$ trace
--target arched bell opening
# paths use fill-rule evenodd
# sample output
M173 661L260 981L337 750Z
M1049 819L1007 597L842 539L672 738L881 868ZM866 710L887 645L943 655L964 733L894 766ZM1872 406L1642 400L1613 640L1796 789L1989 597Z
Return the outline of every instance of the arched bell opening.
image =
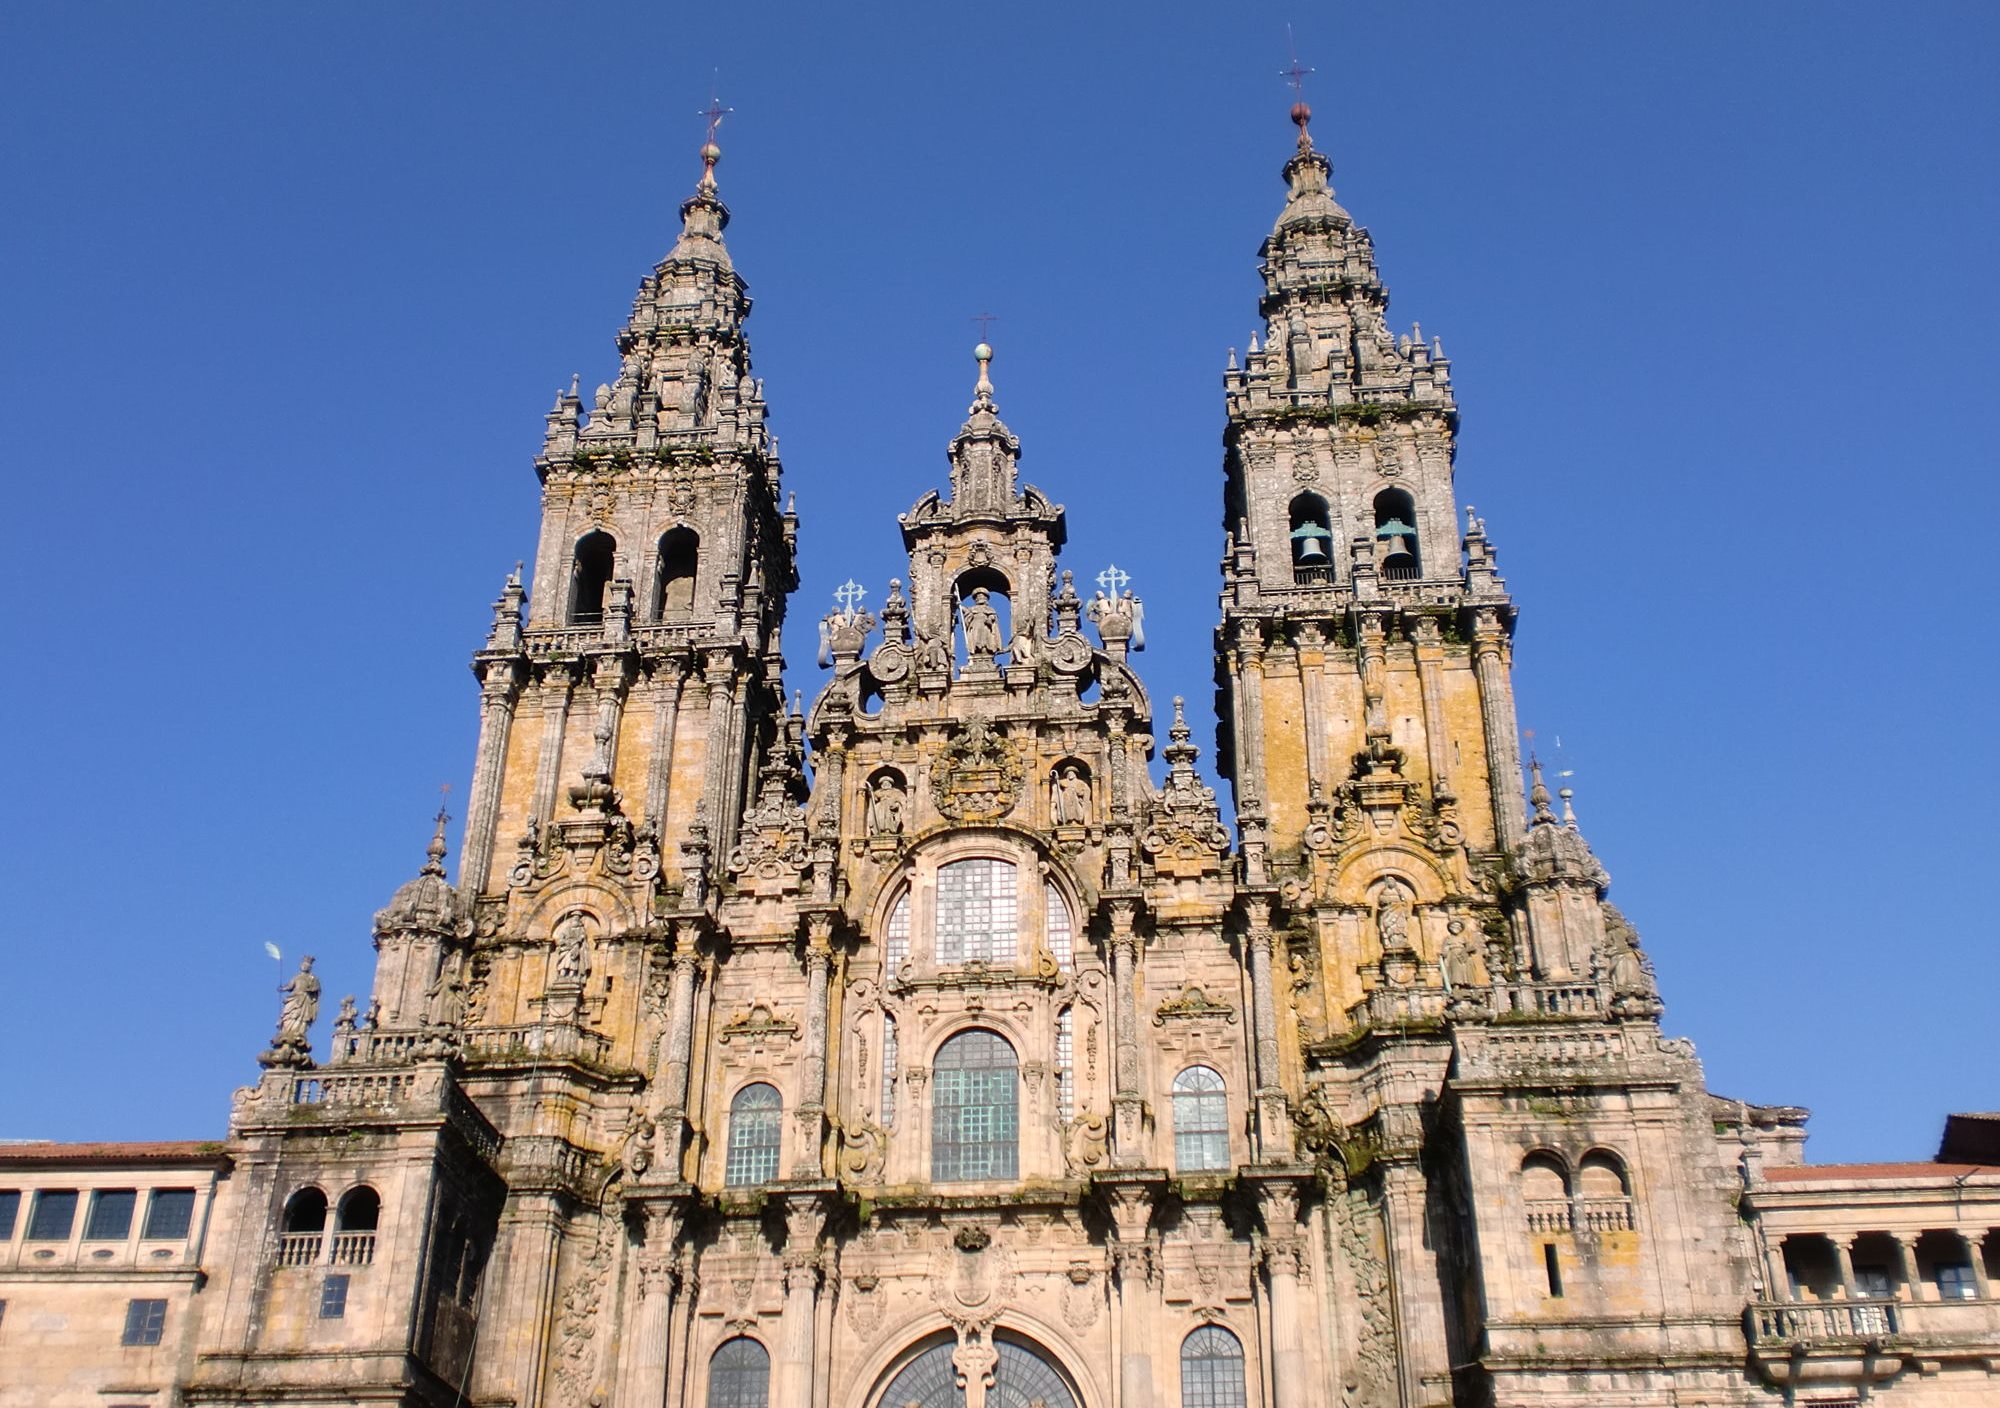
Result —
M1011 589L1007 577L992 567L976 567L960 574L953 584L953 610L957 625L954 649L961 661L990 660L1007 653L1013 640Z
M1334 579L1333 570L1331 518L1325 500L1315 494L1305 493L1293 498L1289 510L1289 542L1295 583L1302 585L1330 584Z
M567 619L571 626L598 626L604 622L606 594L613 577L616 553L616 540L603 531L592 531L579 540L574 551Z
M699 557L699 537L691 528L677 527L662 535L657 546L656 581L652 614L656 620L670 621L683 619L692 613Z
M1373 506L1379 571L1384 580L1419 580L1421 571L1414 501L1409 492L1399 489L1387 489L1376 495Z

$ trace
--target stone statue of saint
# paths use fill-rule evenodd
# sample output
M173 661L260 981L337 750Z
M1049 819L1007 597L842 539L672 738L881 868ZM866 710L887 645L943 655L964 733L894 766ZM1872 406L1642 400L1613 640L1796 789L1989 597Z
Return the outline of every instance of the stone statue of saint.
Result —
M950 650L945 641L934 635L920 633L917 643L917 662L919 671L929 674L944 674L949 672L951 663Z
M1410 912L1406 894L1399 884L1391 880L1383 886L1379 898L1376 918L1380 943L1383 952L1402 951L1410 948L1408 929Z
M464 1013L464 986L454 977L441 973L427 995L429 1024L454 1028L462 1023Z
M1051 785L1051 812L1053 824L1059 826L1075 826L1086 825L1089 819L1091 795L1090 786L1077 764L1063 765Z
M1644 960L1635 948L1622 944L1614 950L1611 960L1609 977L1614 994L1622 996L1653 997L1656 991L1654 982Z
M554 937L556 945L554 976L557 981L580 983L589 975L589 961L587 948L588 932L579 914L572 913L559 926Z
M964 634L968 656L975 658L989 658L998 654L1004 647L1000 634L997 611L989 604L989 591L985 588L977 588L973 593L971 602L964 604L961 611Z
M312 972L314 958L308 954L302 958L299 972L279 988L284 1000L278 1025L277 1042L304 1042L317 1015L321 982Z
M903 833L905 823L906 801L905 793L894 776L885 774L877 780L869 801L868 820L870 834L876 836L897 836Z
M1036 653L1036 645L1032 621L1024 621L1019 624L1008 647L1011 664L1015 666L1030 666L1035 663Z
M1443 962L1443 972L1446 987L1455 992L1466 992L1476 987L1475 974L1471 951L1462 943L1454 941L1447 947Z

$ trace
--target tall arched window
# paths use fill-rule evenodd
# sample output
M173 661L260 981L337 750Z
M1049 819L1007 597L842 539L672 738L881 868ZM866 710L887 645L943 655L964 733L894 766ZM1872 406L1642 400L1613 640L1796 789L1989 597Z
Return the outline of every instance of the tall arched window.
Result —
M288 1198L284 1209L279 1264L287 1266L310 1265L318 1261L329 1211L327 1195L318 1187L308 1186L298 1190Z
M1291 556L1296 582L1304 584L1333 582L1332 535L1326 502L1315 494L1301 494L1290 503L1289 511Z
M1184 1339L1180 1354L1182 1408L1247 1408L1243 1347L1234 1335L1218 1326L1208 1325L1196 1329Z
M1073 926L1069 908L1055 884L1044 880L1046 945L1062 970L1066 972L1073 967Z
M895 902L888 918L884 944L886 973L893 976L908 958L910 933L910 893L905 889Z
M1182 1172L1222 1169L1229 1167L1228 1110L1223 1076L1210 1067L1199 1065L1182 1070L1173 1082L1172 1095L1176 1166Z
M572 571L568 620L571 625L602 625L604 618L606 593L613 576L617 545L610 535L601 531L593 531L582 538L576 546Z
M1377 494L1373 507L1380 568L1384 580L1417 580L1421 574L1414 502L1410 494L1400 489L1389 489Z
M690 528L678 527L664 534L659 541L657 566L658 578L655 596L655 614L658 619L671 620L688 614L693 608L699 549L699 538Z
M1633 1219L1629 1182L1622 1161L1613 1153L1600 1149L1587 1152L1579 1162L1576 1186L1576 1216L1583 1229L1595 1232L1632 1230Z
M380 1210L380 1197L371 1187L360 1185L348 1191L340 1200L330 1261L337 1265L369 1265L372 1261Z
M1009 965L1017 958L1018 910L1015 866L1004 860L981 857L947 863L937 870L937 914L935 934L935 958L939 964L978 962Z
M722 1343L711 1358L706 1402L707 1408L768 1408L770 1362L768 1352L761 1343L748 1337L737 1337Z
M1059 1117L1066 1125L1074 1116L1074 1023L1072 1007L1064 1007L1058 1015L1056 1049L1057 1099Z
M984 1395L988 1408L1075 1408L1077 1400L1060 1373L1033 1345L998 1336L992 1344L997 1356L993 1367L994 1382ZM898 1371L878 1400L882 1408L964 1408L965 1390L959 1386L953 1356L957 1344L949 1341L934 1345L915 1356Z
M776 1179L779 1164L782 1102L778 1091L768 1084L759 1083L746 1086L731 1101L724 1181L731 1186L749 1186Z
M937 1052L932 1083L932 1178L938 1182L1012 1179L1018 1173L1018 1068L1014 1049L995 1032L975 1029L954 1036Z

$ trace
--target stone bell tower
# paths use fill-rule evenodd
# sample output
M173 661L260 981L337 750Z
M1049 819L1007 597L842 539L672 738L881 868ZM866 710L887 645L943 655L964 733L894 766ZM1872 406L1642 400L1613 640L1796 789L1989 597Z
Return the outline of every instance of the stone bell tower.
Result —
M1363 1306L1344 1342L1344 1374L1374 1380L1383 1402L1564 1401L1561 1365L1616 1336L1618 1352L1664 1366L1642 1387L1667 1394L1726 1375L1733 1311L1715 1289L1741 1284L1725 1188L1693 1053L1659 1034L1660 1003L1634 931L1604 899L1608 877L1537 777L1528 815L1510 678L1514 611L1480 520L1454 509L1455 404L1448 361L1418 329L1392 336L1371 240L1336 200L1301 102L1283 212L1261 249L1263 333L1225 370L1225 558L1216 663L1223 771L1233 781L1245 867L1267 859L1300 1064L1286 1073L1298 1147L1326 1167L1336 1228L1378 1229L1394 1326ZM1570 1402L1611 1391L1603 1378Z

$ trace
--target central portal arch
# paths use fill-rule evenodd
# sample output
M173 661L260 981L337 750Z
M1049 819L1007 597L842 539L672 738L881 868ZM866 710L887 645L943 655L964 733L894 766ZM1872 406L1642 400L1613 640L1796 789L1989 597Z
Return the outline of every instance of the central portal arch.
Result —
M1035 1345L1003 1335L992 1342L997 1356L993 1386L984 1392L985 1408L1080 1408L1076 1396L1054 1364ZM925 1348L897 1371L874 1403L874 1408L968 1408L968 1393L958 1385L953 1357L958 1345L948 1339Z

